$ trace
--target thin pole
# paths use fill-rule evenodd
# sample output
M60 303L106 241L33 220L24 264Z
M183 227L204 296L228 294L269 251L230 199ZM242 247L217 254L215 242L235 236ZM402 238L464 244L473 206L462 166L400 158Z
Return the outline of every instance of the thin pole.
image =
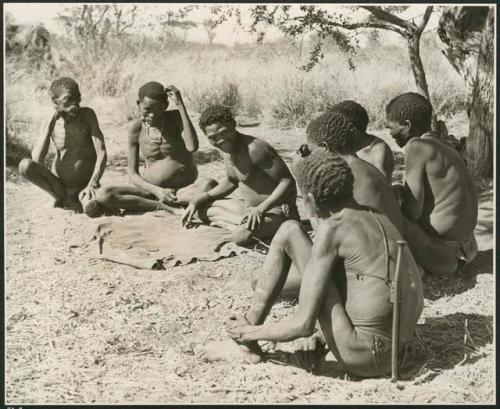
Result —
M399 279L401 268L402 251L403 247L407 245L406 241L398 240L397 243L398 247L395 276L392 285L392 293L393 311L392 334L391 368L392 375L391 378L391 382L396 382L398 379L398 366L399 344L399 326L400 304L399 283Z

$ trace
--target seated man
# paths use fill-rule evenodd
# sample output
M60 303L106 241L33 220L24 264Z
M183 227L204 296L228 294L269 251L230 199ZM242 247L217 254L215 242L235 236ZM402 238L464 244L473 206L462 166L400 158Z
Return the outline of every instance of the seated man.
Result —
M221 106L212 106L201 114L199 124L211 143L223 152L226 175L224 180L217 186L193 199L187 208L182 218L182 224L189 226L196 211L202 210L200 218L220 227L225 227L235 232L234 241L239 244L248 243L252 235L259 239L271 238L282 223L289 218L298 219L299 215L296 206L296 185L290 171L282 159L268 143L257 138L239 133L236 129L236 123L229 109ZM239 186L243 200L225 198Z
M134 186L120 185L103 186L97 193L97 200L101 207L101 211L124 209L128 211L141 212L153 211L159 209L171 211L172 207L186 205L193 196L216 185L215 181L202 179L194 183L198 174L192 153L198 149L198 137L186 111L180 92L173 86L164 87L159 82L149 82L140 87L137 103L141 117L132 123L128 139L128 169L130 181ZM145 167L141 175L139 171L139 154L140 150L145 160ZM178 110L166 110L169 104L169 97L176 105Z
M476 225L478 213L478 200L474 182L464 162L457 151L443 142L430 130L432 110L430 103L421 95L414 93L407 93L394 98L386 107L388 126L391 135L399 146L404 147L405 163L404 187L402 193L402 206L405 236L417 262L428 272L438 274L449 274L473 260L477 253L477 244L473 233Z
M259 348L255 341L264 340L279 342L289 341L312 334L317 320L329 348L343 368L354 375L366 377L386 375L390 373L393 305L391 301L391 283L394 279L396 260L401 235L387 217L358 204L353 197L353 175L347 163L339 155L321 150L317 150L296 165L295 173L308 212L319 220L314 244L298 222L288 221L281 226L274 238L262 269L250 308L244 316L227 323L228 334L241 345L229 342L209 344L195 352L202 358L208 360L241 358L250 362L259 362ZM401 301L399 328L400 349L399 366L405 367L404 354L419 350L414 331L423 307L423 286L418 268L408 248L403 246L399 284ZM293 316L274 323L263 323L285 282L292 265L302 277L297 311ZM339 266L345 269L346 281L343 285L337 285Z
M356 133L354 143L356 147L356 152L357 156L376 167L385 177L389 184L392 182L392 175L394 167L394 160L393 153L389 146L381 139L373 135L366 133L369 120L367 111L361 105L354 101L346 100L332 106L327 112L338 112L344 114L355 126L360 132Z
M391 186L374 166L356 155L358 135L361 133L350 120L347 116L337 112L329 112L319 116L310 123L306 131L308 146L312 151L318 147L325 148L340 155L348 164L354 176L354 198L359 204L371 207L387 215L399 232L403 233L403 225L401 211Z
M55 108L55 113L42 124L39 138L32 151L32 159L23 159L19 165L19 172L31 182L48 193L55 199L54 206L90 213L92 208L91 204L95 197L95 191L99 186L99 182L106 166L107 155L103 135L100 129L95 112L89 107L80 107L81 97L78 84L72 79L67 77L62 77L54 81L50 86L49 93ZM51 138L56 148L56 153L52 166L52 170L47 169L42 163L47 154Z
M377 169L369 163L359 158L356 154L356 134L361 133L348 118L339 112L328 112L313 119L306 130L308 143L305 149L306 153L312 150L325 148L340 155L348 164L354 176L354 188L353 192L356 202L362 205L367 206L386 215L401 234L403 233L403 224L401 210L391 186ZM295 297L299 292L301 277L293 271L289 275L282 295L286 297ZM311 223L314 229L317 221L311 217ZM257 282L254 276L252 286Z

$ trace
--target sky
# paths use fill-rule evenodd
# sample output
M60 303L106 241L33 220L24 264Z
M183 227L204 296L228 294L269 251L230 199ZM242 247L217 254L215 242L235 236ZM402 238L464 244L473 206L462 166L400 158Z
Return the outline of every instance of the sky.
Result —
M16 22L23 24L34 24L43 23L49 31L62 32L62 27L56 18L59 12L71 7L78 7L85 3L72 3L68 4L56 3L4 3L4 12L12 14ZM214 43L221 43L230 44L255 41L255 37L244 31L234 23L228 22L217 27ZM145 23L150 21L158 15L167 11L188 5L187 3L138 3L139 9L139 20ZM207 35L203 27L197 27L188 31L186 40L196 42L207 42ZM203 5L189 17L193 20L199 22L208 17L208 5ZM418 21L424 10L426 5L414 5L406 12L404 18L418 16L415 21ZM276 29L268 28L266 32L266 38L270 40L276 39L280 34ZM428 24L428 28L434 28L437 24L438 14L434 12ZM318 6L334 11L339 9L339 5L331 4L321 4ZM388 40L399 39L393 33L389 33ZM251 4L239 4L242 10L248 9ZM243 12L243 18L248 17L248 13ZM122 5L126 7L131 7L131 3Z

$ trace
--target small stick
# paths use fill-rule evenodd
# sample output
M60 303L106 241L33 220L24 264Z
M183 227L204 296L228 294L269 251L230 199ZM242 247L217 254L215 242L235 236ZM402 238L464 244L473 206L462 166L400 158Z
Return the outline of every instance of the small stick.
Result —
M399 282L399 278L400 274L402 253L403 247L407 245L406 241L399 240L397 241L398 247L395 276L392 284L393 298L393 311L392 340L391 363L391 382L396 382L398 378L398 366L399 344L399 325L400 305Z

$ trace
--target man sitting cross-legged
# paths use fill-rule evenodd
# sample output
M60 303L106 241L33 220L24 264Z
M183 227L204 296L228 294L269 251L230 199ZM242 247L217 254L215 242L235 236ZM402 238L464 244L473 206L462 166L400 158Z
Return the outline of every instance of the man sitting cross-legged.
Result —
M473 233L477 222L478 210L478 200L474 182L463 160L458 152L439 139L431 129L432 106L424 97L415 93L406 93L395 98L386 106L386 114L390 133L400 147L404 147L405 163L404 186L401 194L405 236L417 262L428 272L438 274L451 274L473 260L477 253L477 244Z
M41 125L40 136L32 152L32 159L23 159L19 165L19 172L31 182L48 193L55 199L54 206L92 214L96 190L100 186L99 182L105 169L107 157L103 134L100 129L97 117L93 109L80 106L81 96L78 84L72 79L68 77L62 77L55 80L51 85L49 91L55 110L54 114ZM56 153L51 170L47 169L42 163L47 154L51 139L55 145Z
M233 359L238 358L257 363L260 357L257 341L264 340L278 342L289 341L312 334L317 320L327 344L339 363L351 374L366 377L390 374L393 305L390 300L391 284L394 278L398 241L403 237L386 216L357 203L353 196L353 175L347 163L339 155L321 150L317 150L296 165L295 173L307 210L319 220L314 244L298 222L288 221L281 226L274 238L261 271L250 308L243 317L228 321L227 332L239 344L228 342L210 344L195 351L200 358L208 360ZM400 359L419 349L414 336L414 331L423 307L423 286L418 268L408 248L403 247L401 255L400 291L401 295L399 336L401 349ZM264 323L285 282L292 265L302 277L297 313L276 323ZM338 280L339 265L345 270L346 281Z
M360 158L374 165L385 177L389 184L392 183L392 175L394 167L394 158L393 153L389 146L381 139L373 135L365 133L369 122L368 112L358 103L351 100L346 100L329 107L328 112L337 112L345 114L360 132L353 135L353 143L356 147L356 155Z
M197 179L198 173L192 154L198 149L198 137L186 111L180 92L173 86L164 87L159 82L149 82L140 87L137 103L141 117L132 123L128 139L128 167L130 182L135 186L123 185L105 185L97 193L96 198L102 211L123 209L135 212L145 212L159 209L171 211L172 207L185 206L192 197L215 186L216 182L210 179ZM144 156L145 167L141 175L139 172L139 151ZM173 101L178 109L167 111L169 99Z
M252 136L242 134L236 130L236 123L229 109L222 106L211 106L201 114L199 124L211 143L223 152L226 175L221 183L212 189L194 198L189 204L182 218L182 223L188 227L197 211L201 219L214 225L234 231L234 241L238 244L247 244L253 236L259 239L271 238L283 222L290 218L295 219L299 218L296 206L296 185L290 171L282 159L269 143ZM243 200L225 198L239 187Z

